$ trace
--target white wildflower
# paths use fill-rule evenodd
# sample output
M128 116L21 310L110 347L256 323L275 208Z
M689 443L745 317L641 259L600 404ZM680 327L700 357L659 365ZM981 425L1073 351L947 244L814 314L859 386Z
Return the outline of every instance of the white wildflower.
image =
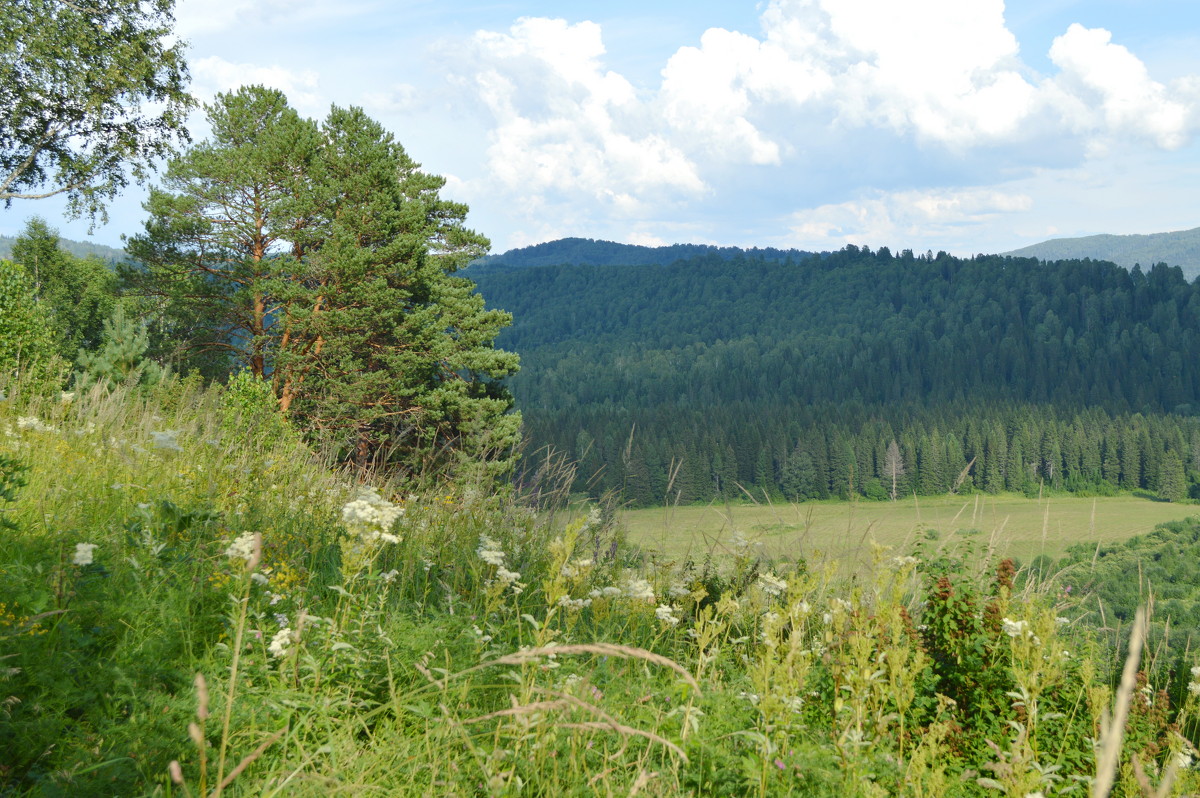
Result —
M251 575L251 579L256 583L264 586L269 583L268 577L261 573L257 572Z
M776 597L783 595L787 590L787 582L770 573L765 572L758 575L758 584L761 590L769 596Z
M404 513L404 509L382 498L373 488L363 488L356 499L343 506L342 513L343 523L351 534L356 535L366 542L400 543L401 538L389 532L397 520Z
M1062 616L1058 616L1055 620L1057 625L1061 626L1065 626L1070 624L1070 619Z
M593 599L589 598L572 599L569 595L564 595L559 598L557 605L573 611L579 611L591 605Z
M93 563L94 550L97 548L97 544L85 543L78 543L75 547L75 551L73 557L73 564L81 566L86 566Z
M400 572L396 569L381 574L381 579L386 584L392 584L398 576Z
M691 592L686 585L680 582L673 582L667 590L668 596L672 598L681 598L690 595Z
M60 401L65 404L70 402L74 400L76 396L75 392L67 391L62 391L60 394Z
M741 531L735 530L730 541L730 546L736 556L744 556L749 553L752 543L743 535Z
M636 600L640 600L651 602L655 601L655 596L652 585L645 579L632 577L627 580L624 592L627 597Z
M291 652L291 647L298 639L298 634L288 627L284 627L275 634L268 646L268 651L272 656L280 658L288 656Z
M166 430L162 431L152 431L150 434L154 448L170 451L182 451L182 447L178 444L178 431L174 430Z
M655 612L656 617L665 624L670 626L674 626L680 624L680 618L676 616L677 608L673 605L664 605L658 606Z
M225 551L225 555L232 559L241 559L249 562L254 558L255 552L255 533L251 532L247 532L238 537L229 545Z
M1003 631L1011 638L1024 637L1028 631L1028 625L1026 621L1022 620L1014 620L1006 617L1002 619Z
M499 567L503 567L505 560L505 554L501 548L499 543L492 538L486 535L481 535L479 543L476 552L478 556L488 564Z
M919 564L920 560L914 556L897 556L892 559L892 562L895 567L901 569Z
M18 430L32 430L36 432L53 432L56 428L52 425L43 422L36 416L21 416L17 418L17 426Z
M593 559L587 558L568 563L564 563L560 571L562 576L569 579L574 578L583 574L593 566Z
M601 510L597 507L593 506L589 510L588 514L582 526L580 527L579 532L581 533L600 524L602 519Z
M501 584L512 589L513 592L518 594L522 592L526 585L520 582L521 574L517 572L509 570L502 566L497 566L496 580Z
M1192 767L1195 762L1196 750L1188 740L1183 738L1177 737L1181 744L1181 748L1175 755L1175 764L1178 769L1187 769Z

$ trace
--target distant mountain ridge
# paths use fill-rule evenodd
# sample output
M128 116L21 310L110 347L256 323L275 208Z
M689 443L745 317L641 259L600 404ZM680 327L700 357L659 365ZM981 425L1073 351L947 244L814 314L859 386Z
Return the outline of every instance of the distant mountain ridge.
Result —
M77 257L86 257L94 255L107 262L113 264L121 262L127 258L124 250L103 245L60 238L59 243L60 248ZM0 258L10 259L12 255L12 248L16 238L11 236L0 235Z
M618 243L610 241L571 237L510 250L498 255L486 256L470 264L472 272L547 266L664 266L683 260L709 255L714 255L726 260L747 256L771 262L806 259L815 253L795 249L757 248L746 249L698 244L674 244L653 247Z
M1137 263L1145 270L1158 263L1165 263L1170 266L1179 266L1189 281L1200 275L1200 227L1187 230L1142 235L1136 234L1124 235L1102 234L1084 237L1053 239L1001 254L1017 257L1032 257L1048 261L1089 258L1109 261L1130 269Z

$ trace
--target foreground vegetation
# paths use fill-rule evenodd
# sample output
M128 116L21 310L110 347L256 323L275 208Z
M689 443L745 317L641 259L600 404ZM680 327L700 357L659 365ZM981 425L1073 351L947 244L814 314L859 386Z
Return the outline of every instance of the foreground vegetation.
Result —
M668 566L644 562L598 512L567 524L551 510L531 511L515 496L465 486L413 494L381 481L369 488L319 465L275 412L233 390L167 380L139 392L100 386L81 396L31 396L10 385L0 409L5 534L0 540L0 740L0 795L264 795L395 794L1084 795L1106 760L1114 765L1115 795L1186 794L1200 787L1191 763L1200 677L1187 657L1150 656L1130 671L1126 690L1114 690L1121 666L1116 632L1004 563L879 549L858 580L843 581L832 566L765 561L748 541L718 561Z

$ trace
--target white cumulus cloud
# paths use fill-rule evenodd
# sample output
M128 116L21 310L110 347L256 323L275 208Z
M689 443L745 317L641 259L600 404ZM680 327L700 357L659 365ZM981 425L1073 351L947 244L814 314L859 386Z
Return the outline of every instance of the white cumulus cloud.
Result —
M331 2L325 0L208 0L179 0L175 10L177 32L184 38L227 31L235 27L258 26L277 28L281 25L306 25L328 19L357 15L370 8L370 2Z
M504 188L521 194L530 213L541 207L546 194L589 198L619 215L636 215L650 203L698 194L706 190L694 164L665 136L638 123L644 112L633 86L623 76L603 68L600 59L605 53L600 27L589 21L571 25L564 20L533 18L519 20L507 33L480 31L473 39L473 73L458 80L472 89L494 119L487 156L491 175Z
M790 226L793 245L813 249L835 249L849 243L872 245L939 239L954 248L956 239L969 238L970 228L986 224L1003 214L1012 214L1029 210L1033 203L1031 196L988 188L947 189L876 192L864 198L797 211L792 216Z
M283 91L291 104L302 111L311 113L324 111L323 100L318 93L319 75L313 70L293 71L277 65L260 65L249 63L234 63L217 56L210 56L192 62L193 90L203 101L210 101L217 93L234 90L241 86L259 84Z
M1061 70L1055 81L1056 88L1061 91L1067 124L1102 138L1117 136L1146 137L1165 149L1176 149L1186 144L1195 130L1195 105L1189 110L1187 95L1174 99L1166 86L1151 79L1145 64L1126 48L1112 42L1112 34L1103 28L1089 29L1073 23L1066 33L1056 38L1049 51L1050 59Z
M754 203L759 221L740 220L741 229L761 231L767 214L779 221L779 202L801 209L787 223L800 245L947 237L967 240L966 229L1008 223L1028 210L1030 195L1002 188L1026 175L1096 163L1112 154L1181 149L1200 128L1200 75L1159 83L1140 59L1105 30L1071 25L1049 47L1050 74L1040 74L1024 61L1001 0L768 0L753 33L710 27L696 42L684 43L664 62L657 85L635 85L611 66L600 25L587 21L525 17L504 31L479 31L447 61L453 86L471 97L489 130L485 178L472 178L475 195L497 194L528 235L551 230L629 230L630 220L651 221L650 236L692 215L718 220L723 206L748 218Z

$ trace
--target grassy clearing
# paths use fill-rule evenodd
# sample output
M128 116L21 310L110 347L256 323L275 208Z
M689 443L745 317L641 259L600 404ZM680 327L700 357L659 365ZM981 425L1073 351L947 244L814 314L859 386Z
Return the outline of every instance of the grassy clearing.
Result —
M870 557L871 541L908 551L920 540L936 551L968 540L1000 557L1015 557L1025 561L1042 554L1057 558L1075 543L1112 543L1150 532L1158 524L1200 514L1196 505L1165 503L1135 496L1085 498L1062 496L1033 499L1010 494L912 498L891 502L822 502L691 506L627 510L620 517L632 542L671 558L702 558L707 552L727 553L735 531L761 545L766 556L865 563Z

